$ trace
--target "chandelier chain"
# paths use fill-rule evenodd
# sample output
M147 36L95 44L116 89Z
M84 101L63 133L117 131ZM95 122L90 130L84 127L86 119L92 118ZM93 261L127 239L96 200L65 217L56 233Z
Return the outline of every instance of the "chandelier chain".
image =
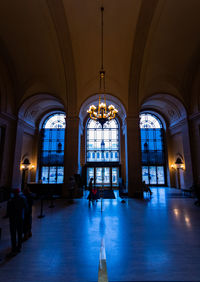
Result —
M115 118L115 116L118 111L113 105L109 105L108 108L106 104L105 89L105 79L104 60L103 62L104 56L103 50L104 44L104 39L103 41L104 33L103 34L104 26L104 21L103 15L104 11L104 7L101 7L101 60L100 79L100 91L102 91L102 87L103 85L103 90L104 102L101 102L101 94L99 95L99 99L98 110L97 107L95 105L91 105L87 111L90 116L91 119L98 121L101 125L103 128L103 124L108 121Z
M104 28L104 23L103 19L104 21L103 15L104 11L104 7L101 7L101 70L105 69L104 68L103 60L104 58L104 31L103 26Z

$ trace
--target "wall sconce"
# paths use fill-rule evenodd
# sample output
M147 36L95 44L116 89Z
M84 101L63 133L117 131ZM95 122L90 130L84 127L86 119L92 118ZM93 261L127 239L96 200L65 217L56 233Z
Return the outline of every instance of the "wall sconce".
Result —
M176 169L175 164L172 164L171 167L171 169Z
M21 168L24 169L28 169L31 163L30 162L28 158L25 158L22 164Z
M177 169L184 169L184 165L182 159L179 157L178 157L175 162L175 165Z

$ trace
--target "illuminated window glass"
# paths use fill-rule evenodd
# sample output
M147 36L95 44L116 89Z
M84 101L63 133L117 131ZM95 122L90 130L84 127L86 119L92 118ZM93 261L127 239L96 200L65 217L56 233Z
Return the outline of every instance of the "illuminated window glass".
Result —
M163 136L164 132L162 124L160 120L155 115L148 113L141 113L140 116L140 122L141 142L142 164L142 178L147 184L156 185L165 185L165 160L164 147Z
M118 122L114 119L110 121L108 121L103 125L103 129L100 123L91 119L88 121L87 128L87 143L86 148L87 152L86 157L87 155L87 162L119 162L119 127Z
M41 131L41 138L40 161L40 178L43 183L63 183L64 175L64 152L65 130L65 113L57 113L52 115L47 118L43 124Z

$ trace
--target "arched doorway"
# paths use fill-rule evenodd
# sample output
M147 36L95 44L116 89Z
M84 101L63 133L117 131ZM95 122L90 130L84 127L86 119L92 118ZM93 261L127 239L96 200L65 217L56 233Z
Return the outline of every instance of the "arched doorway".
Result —
M140 121L141 143L142 167L142 181L145 181L146 184L155 185L166 185L166 162L165 157L164 134L164 130L163 125L160 119L154 114L147 112L140 114Z

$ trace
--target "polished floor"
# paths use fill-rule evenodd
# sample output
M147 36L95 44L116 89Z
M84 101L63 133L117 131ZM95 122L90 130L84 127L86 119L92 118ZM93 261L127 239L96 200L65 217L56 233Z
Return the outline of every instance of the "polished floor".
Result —
M57 281L78 281L82 282L91 281L100 281L99 272L100 252L103 241L105 259L108 281L200 281L200 208L194 205L195 199L182 196L179 190L167 188L152 188L153 193L152 197L145 195L145 200L129 199L122 203L120 198L100 201L89 206L85 194L83 199L78 199L71 203L66 200L57 200L55 208L49 208L49 203L45 202L44 211L45 217L41 219L36 218L40 212L39 201L35 203L33 215L33 237L23 244L22 252L11 259L7 259L6 255L10 249L10 242L8 224L8 219L1 219L5 212L5 204L0 205L0 227L2 227L2 237L0 243L0 281L50 282Z

